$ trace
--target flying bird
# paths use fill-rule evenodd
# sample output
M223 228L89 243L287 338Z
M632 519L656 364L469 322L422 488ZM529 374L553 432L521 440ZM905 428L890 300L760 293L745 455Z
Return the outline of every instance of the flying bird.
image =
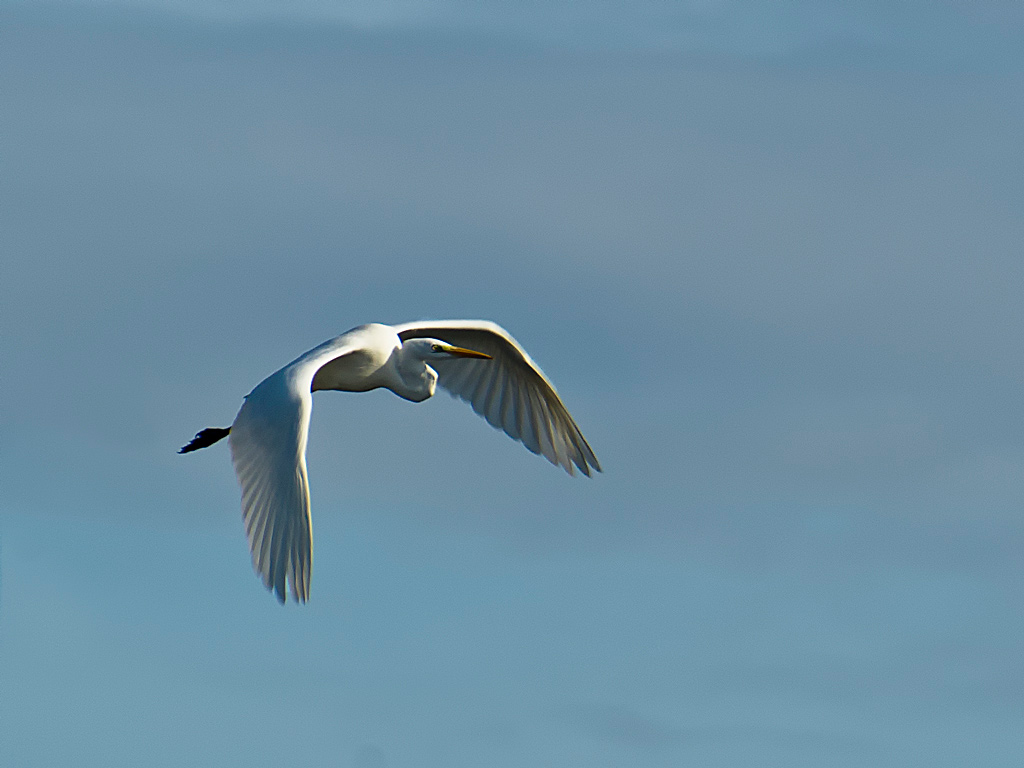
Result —
M473 320L411 322L393 326L377 324L361 325L312 349L262 381L247 395L231 427L203 429L178 453L186 453L207 447L228 436L233 465L242 491L242 511L254 569L281 603L286 602L286 583L295 601L304 602L309 598L312 552L310 501L305 457L313 391L324 390L363 392L383 387L412 402L423 402L434 395L437 385L466 401L492 425L573 475L575 467L589 477L592 470L601 471L599 462L549 380L510 334L493 322Z

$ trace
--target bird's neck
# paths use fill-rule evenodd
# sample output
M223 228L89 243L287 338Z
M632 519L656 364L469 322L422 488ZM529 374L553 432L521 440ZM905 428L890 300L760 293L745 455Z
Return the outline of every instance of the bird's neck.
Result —
M420 359L401 354L401 348L390 359L393 376L388 388L396 394L405 399L415 402L421 402L433 396L436 389L437 375L436 371Z

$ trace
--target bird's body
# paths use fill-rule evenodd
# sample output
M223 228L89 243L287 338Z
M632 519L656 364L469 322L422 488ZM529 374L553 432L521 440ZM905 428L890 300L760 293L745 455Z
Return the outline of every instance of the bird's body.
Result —
M181 453L205 447L227 435L242 494L243 515L255 570L283 603L289 581L293 597L300 602L308 599L312 552L311 518L305 455L313 391L331 389L358 393L383 387L415 403L432 397L438 384L469 403L492 424L572 474L574 465L587 475L600 465L549 381L511 336L495 324L484 321L436 321L389 326L377 324L359 326L312 349L262 381L248 396L230 428L202 430Z
M353 392L361 392L383 387L410 401L420 402L434 395L437 378L433 371L416 356L402 354L403 344L393 328L382 324L369 324L355 328L311 350L292 364L316 366L310 387L312 391L332 389Z

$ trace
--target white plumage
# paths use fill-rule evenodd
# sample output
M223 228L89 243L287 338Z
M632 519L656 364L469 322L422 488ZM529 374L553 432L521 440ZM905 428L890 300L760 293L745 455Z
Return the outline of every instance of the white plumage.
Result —
M284 603L288 583L294 600L308 600L312 558L312 536L309 493L305 457L313 391L328 389L359 392L384 387L415 403L431 397L438 385L466 401L491 424L573 475L574 467L588 476L601 465L550 382L517 342L502 327L487 321L450 320L413 322L394 326L375 324L359 326L312 349L262 381L245 400L230 429L204 429L181 453L205 447L228 435L234 467L242 490L242 510L254 568L268 588Z

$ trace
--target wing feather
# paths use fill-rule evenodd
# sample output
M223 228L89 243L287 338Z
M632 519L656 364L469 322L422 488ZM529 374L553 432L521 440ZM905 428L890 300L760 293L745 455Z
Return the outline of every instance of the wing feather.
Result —
M492 415L492 409L500 396L499 390L502 388L503 378L499 376L499 371L497 367L493 366L487 366L487 361L478 361L481 365L491 368L484 375L487 381L486 390L483 396L477 401L479 404L478 413L493 426L497 428L501 428L501 422L493 419ZM476 409L476 402L473 407Z
M312 533L308 480L305 455L315 378L318 388L336 388L339 369L337 361L344 356L361 353L364 334L377 332L378 327L362 326L315 347L264 380L247 396L230 430L229 439L233 463L242 491L242 512L254 569L265 585L283 604L289 584L294 599L298 602L308 601L312 561Z
M491 426L499 429L503 427L502 418L502 402L507 399L506 390L509 383L507 377L496 377L495 383L492 386L486 406L486 419Z
M514 381L508 380L504 391L502 395L500 420L507 434L516 440L521 440L521 434L520 423L518 413L518 398L515 391Z
M489 390L489 385L493 380L494 366L487 365L481 360L471 360L469 365L473 368L466 374L474 380L475 385L468 399L475 412L482 415L483 406Z
M533 389L528 390L539 433L542 455L554 464L558 465L558 458L554 449L553 438L551 431L550 417L540 393Z
M528 391L525 389L520 389L516 396L519 404L520 424L522 432L522 441L526 448L536 454L540 454L540 445L535 416L531 405Z
M467 402L492 425L503 430L511 437L521 442L531 451L540 454L573 475L573 464L586 475L601 469L597 459L551 383L516 340L499 326L491 322L474 320L415 321L394 327L402 341L414 338L437 338L452 344L490 354L493 360L447 360L436 365L439 385Z
M309 496L305 452L312 398L307 384L305 390L285 368L265 380L247 397L232 426L229 438L233 462L242 491L242 511L254 568L266 587L274 592L280 603L285 601L288 581L294 598L300 603L308 599L312 549Z

